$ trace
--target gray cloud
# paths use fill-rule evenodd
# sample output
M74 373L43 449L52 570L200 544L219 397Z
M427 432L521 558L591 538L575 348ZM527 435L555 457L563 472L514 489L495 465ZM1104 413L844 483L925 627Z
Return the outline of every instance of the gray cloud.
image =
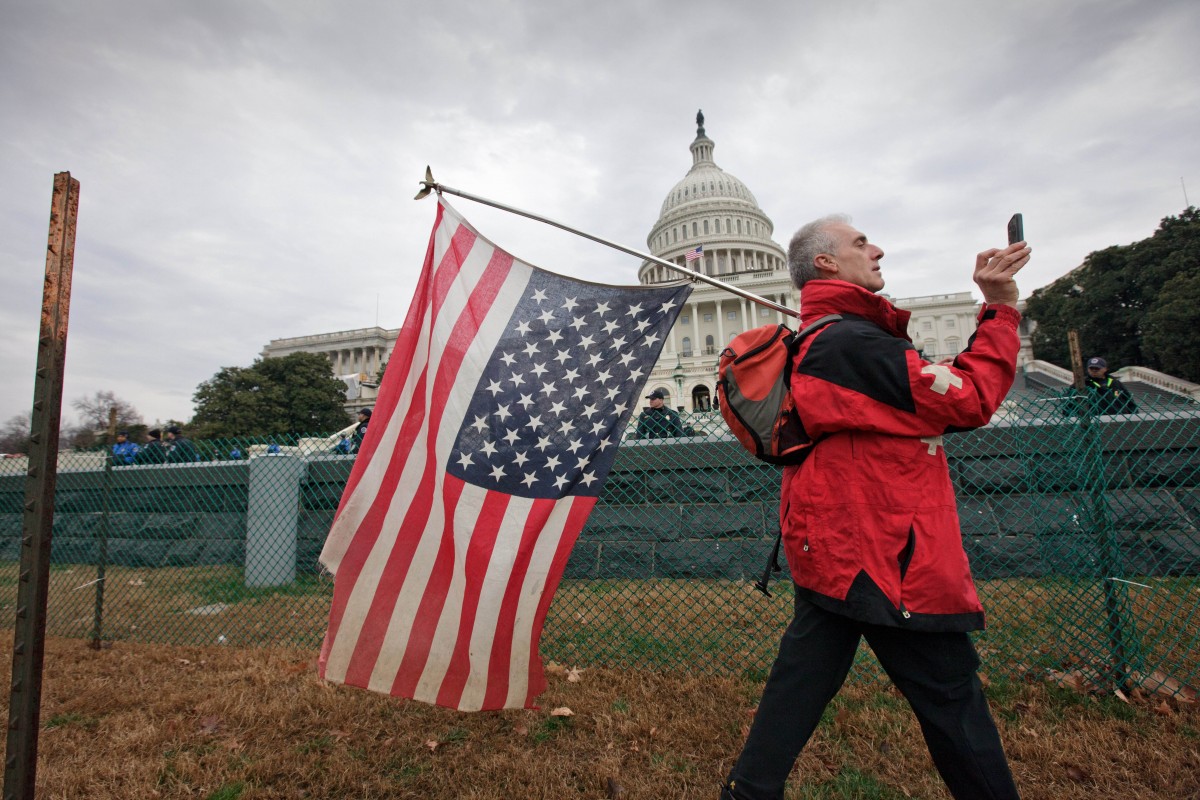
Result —
M1149 236L1161 218L1184 207L1179 177L1197 173L1197 17L1189 3L983 2L780 4L772 10L706 0L672 8L624 1L602 4L307 2L216 2L176 5L125 0L106 4L67 2L7 9L0 30L0 183L0 369L0 419L29 407L51 175L68 168L82 184L66 397L112 388L151 418L189 417L193 388L223 365L248 364L270 338L374 325L398 326L407 307L433 219L433 203L410 201L426 163L449 185L535 211L641 249L667 190L688 170L695 109L703 106L719 165L751 186L784 244L794 227L827 211L846 210L885 250L889 294L900 296L967 290L974 252L1000 242L1008 214L1023 210L1036 254L1022 281L1026 293L1078 264L1089 251ZM461 200L451 200L483 233L528 262L589 279L633 283L637 261L531 221Z

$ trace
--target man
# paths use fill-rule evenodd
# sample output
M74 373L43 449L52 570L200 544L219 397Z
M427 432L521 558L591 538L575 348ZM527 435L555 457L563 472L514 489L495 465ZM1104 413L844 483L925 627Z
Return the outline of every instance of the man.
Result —
M660 390L654 390L646 396L649 401L649 407L640 416L635 434L637 439L679 437L685 435L681 420L677 412L665 406L665 394Z
M367 430L372 413L372 408L367 407L359 410L357 416L358 420L358 424L352 436L351 447L351 452L357 453L360 449Z
M128 440L128 431L118 431L116 434L116 441L112 446L112 462L113 466L123 466L135 463L137 457L140 449L138 445Z
M171 463L192 463L198 461L198 454L193 444L182 432L181 427L172 425L166 429L166 436L168 441L166 462Z
M789 246L789 270L801 294L802 326L833 313L842 317L804 340L797 355L791 387L807 432L816 442L804 464L785 468L781 490L781 523L788 562L795 585L795 616L784 635L744 749L721 793L724 800L778 800L787 777L828 703L843 684L862 636L915 711L935 764L955 799L1010 800L1019 797L976 673L979 661L967 631L982 629L984 620L963 547L941 434L985 425L1012 385L1018 347L1015 273L1028 262L1030 250L1023 242L977 255L974 278L986 301L968 347L946 366L922 361L906 334L909 315L876 294L885 286L879 264L884 252L840 215L821 219L802 227Z
M1085 384L1093 401L1096 414L1127 414L1136 412L1136 405L1129 390L1117 379L1107 375L1107 361L1100 357L1091 357L1087 363L1087 376Z
M156 464L165 463L167 456L167 450L161 440L161 430L154 428L146 432L147 440L146 444L142 446L135 459L135 463L142 464Z

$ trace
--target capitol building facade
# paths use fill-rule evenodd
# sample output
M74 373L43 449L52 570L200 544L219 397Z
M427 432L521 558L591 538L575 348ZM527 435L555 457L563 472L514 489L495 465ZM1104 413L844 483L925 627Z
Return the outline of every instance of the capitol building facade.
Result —
M799 296L791 282L783 248L773 240L774 226L746 184L720 168L712 158L716 143L706 135L703 114L697 114L697 133L690 146L692 166L667 194L646 241L651 254L660 259L703 274L787 308L799 308ZM667 405L686 411L710 411L715 395L718 356L722 348L737 334L756 326L783 323L795 329L795 318L698 280L641 394L657 389L667 395ZM272 340L263 348L262 357L282 356L299 351L325 354L330 360L332 372L347 384L347 411L374 402L380 367L389 357L399 330L376 327ZM894 300L895 304L912 312L908 333L926 359L936 360L960 353L974 331L978 304L969 291ZM649 260L638 268L638 281L645 285L679 281L681 273ZM1023 323L1018 369L1032 358L1028 333Z

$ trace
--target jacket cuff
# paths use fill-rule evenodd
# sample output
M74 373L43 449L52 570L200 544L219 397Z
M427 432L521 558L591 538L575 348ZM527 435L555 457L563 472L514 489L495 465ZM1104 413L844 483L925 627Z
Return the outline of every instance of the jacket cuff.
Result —
M1021 313L1015 307L1008 305L993 305L983 304L977 318L977 324L987 320L996 319L1007 322L1016 328L1022 318Z

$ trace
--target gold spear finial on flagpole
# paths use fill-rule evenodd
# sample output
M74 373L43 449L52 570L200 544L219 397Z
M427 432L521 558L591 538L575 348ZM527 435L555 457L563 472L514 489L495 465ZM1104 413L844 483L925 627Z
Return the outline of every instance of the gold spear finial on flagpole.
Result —
M437 185L433 178L431 169L427 164L424 180L420 182L423 187L417 194L414 199L418 200L422 199L431 193L431 191L437 188Z

